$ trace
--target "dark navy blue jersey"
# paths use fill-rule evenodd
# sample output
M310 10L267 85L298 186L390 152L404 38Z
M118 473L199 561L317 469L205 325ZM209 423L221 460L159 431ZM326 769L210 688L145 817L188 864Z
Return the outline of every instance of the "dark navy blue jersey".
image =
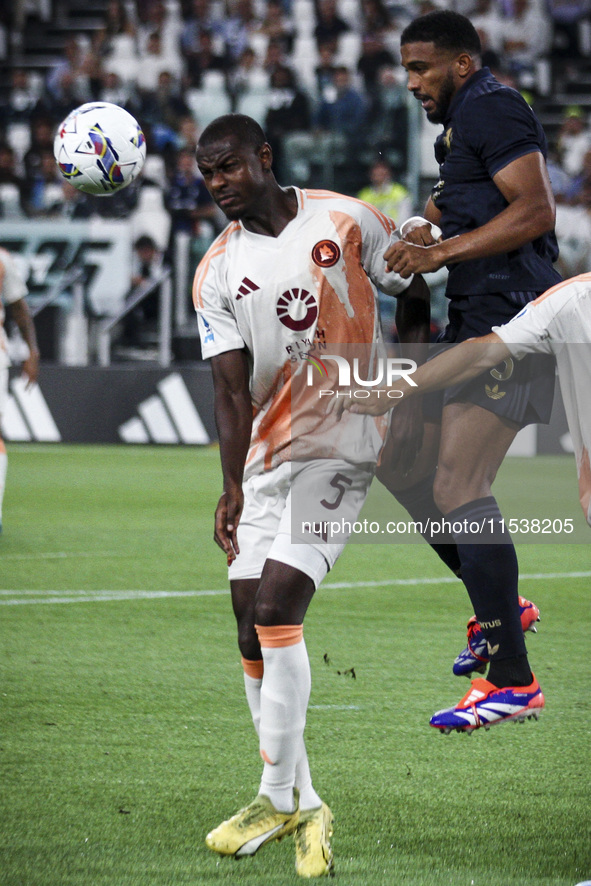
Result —
M539 152L546 158L547 144L542 127L527 103L517 91L498 82L486 67L474 74L455 96L451 103L442 133L435 142L435 154L440 167L440 177L431 197L441 216L440 226L445 239L471 231L484 225L506 208L508 203L492 180L499 171L515 160L533 152ZM552 265L559 253L555 234L551 232L511 252L449 265L447 295L451 297L523 290L542 292L562 279Z

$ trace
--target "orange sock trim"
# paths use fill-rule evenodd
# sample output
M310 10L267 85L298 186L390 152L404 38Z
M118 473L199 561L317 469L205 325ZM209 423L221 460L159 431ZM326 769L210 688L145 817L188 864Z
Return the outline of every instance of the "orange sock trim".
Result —
M272 648L283 647L295 645L303 640L303 625L289 625L267 626L255 625L261 647Z
M243 669L246 675L254 679L262 679L264 666L263 660L248 660L243 657L242 656L241 661Z

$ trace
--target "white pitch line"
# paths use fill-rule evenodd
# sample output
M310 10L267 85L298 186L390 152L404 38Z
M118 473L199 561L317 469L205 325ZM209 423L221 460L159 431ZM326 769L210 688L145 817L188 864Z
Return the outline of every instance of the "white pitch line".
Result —
M29 560L60 559L77 558L109 558L107 559L126 557L130 558L135 556L133 553L125 554L111 552L71 551L73 552L60 551L56 552L51 552L11 553L2 555L2 560L16 560L20 561Z
M29 589L17 590L0 590L0 595L45 595L35 599L0 599L0 606L17 605L55 604L64 604L86 602L104 602L149 599L188 598L229 595L229 589L188 590L184 591L158 590L153 591L143 590L109 590L105 589L90 591L86 589L72 590L33 590ZM451 577L434 578L425 576L424 578L393 579L376 581L327 583L321 586L323 590L426 585L457 583L458 579ZM559 573L527 573L520 576L520 581L528 580L537 581L541 580L591 578L591 570Z

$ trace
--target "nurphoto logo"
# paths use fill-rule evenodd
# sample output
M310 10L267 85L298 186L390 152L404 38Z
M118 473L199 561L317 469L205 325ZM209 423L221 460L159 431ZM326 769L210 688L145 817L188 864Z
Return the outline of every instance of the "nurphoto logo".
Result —
M373 394L379 396L383 395L393 399L401 399L404 392L393 388L396 381L403 379L411 386L416 387L416 383L411 376L417 369L417 364L414 360L406 358L380 357L373 362L373 371L362 370L358 356L351 360L341 355L323 354L322 360L308 357L307 376L306 383L308 387L315 385L314 370L317 370L322 378L329 378L329 371L325 362L332 361L336 364L337 372L334 389L320 389L318 398L346 396L361 399L368 398ZM374 378L362 378L361 374L372 374Z

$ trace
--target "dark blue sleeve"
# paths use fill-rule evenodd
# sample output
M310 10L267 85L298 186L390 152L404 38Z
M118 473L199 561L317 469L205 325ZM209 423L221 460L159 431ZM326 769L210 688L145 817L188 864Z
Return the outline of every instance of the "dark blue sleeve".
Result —
M537 151L545 153L542 137L534 114L523 98L512 90L498 90L480 96L465 106L463 110L462 129L466 138L485 166L491 178L510 163L522 156Z

